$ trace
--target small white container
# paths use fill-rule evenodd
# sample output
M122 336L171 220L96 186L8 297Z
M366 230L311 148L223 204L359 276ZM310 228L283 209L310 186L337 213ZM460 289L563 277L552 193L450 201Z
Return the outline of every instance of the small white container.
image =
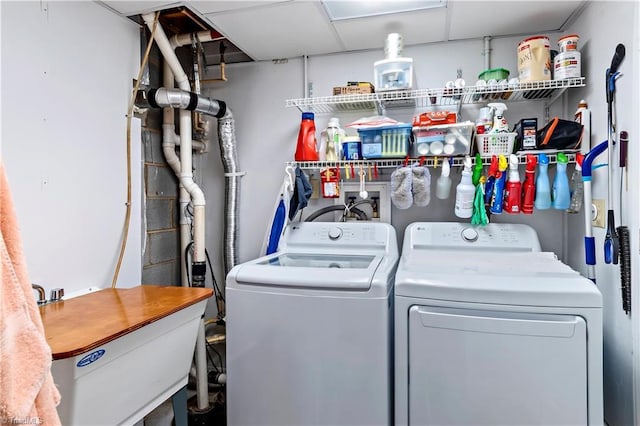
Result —
M559 80L571 78L577 78L581 77L581 56L580 52L576 50L562 52L557 54L554 60L554 80Z
M412 89L413 75L413 58L397 57L398 58L378 60L374 64L374 71L375 91L404 90Z

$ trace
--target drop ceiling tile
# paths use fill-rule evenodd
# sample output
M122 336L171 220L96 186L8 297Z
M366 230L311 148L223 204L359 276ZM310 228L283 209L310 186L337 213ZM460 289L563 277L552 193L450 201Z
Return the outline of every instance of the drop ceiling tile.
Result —
M281 3L292 0L261 0L257 1L237 0L218 1L218 0L213 1L209 0L197 0L193 1L184 2L193 9L198 11L202 14L216 13L240 9L244 9L276 3Z
M387 34L394 32L400 33L403 37L405 46L431 42L444 41L446 34L446 22L447 8L442 8L366 18L332 22L334 27L345 46L346 50L375 49L383 51Z
M449 40L494 36L525 34L535 34L558 30L572 14L584 1L520 1L516 2L494 1L472 1L450 0L448 4L451 15Z
M157 10L166 9L181 5L183 2L173 1L139 1L117 0L115 1L102 1L102 3L122 14L124 16L129 16L153 12Z
M343 49L319 2L298 1L271 4L245 9L216 13L205 14L211 25L224 35L243 51L256 60L268 60L278 58L286 58L307 55L316 55L339 51Z

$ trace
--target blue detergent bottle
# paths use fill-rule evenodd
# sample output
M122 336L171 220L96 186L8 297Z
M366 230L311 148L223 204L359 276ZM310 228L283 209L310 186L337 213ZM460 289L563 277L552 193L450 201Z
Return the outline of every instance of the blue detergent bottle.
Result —
M568 157L563 153L558 153L557 158L557 168L553 183L552 194L552 205L554 209L568 209L570 206L571 199L568 176L567 175L567 171Z
M534 205L535 209L542 210L551 208L551 199L550 182L548 172L549 159L545 154L541 153L538 157L538 166L539 168L536 180L536 193Z

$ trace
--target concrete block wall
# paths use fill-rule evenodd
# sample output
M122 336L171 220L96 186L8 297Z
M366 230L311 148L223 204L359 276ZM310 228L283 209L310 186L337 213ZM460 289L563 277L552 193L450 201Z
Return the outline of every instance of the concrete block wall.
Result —
M142 283L146 284L169 285L180 285L179 221L178 188L178 180L170 166L166 163L162 149L162 109L149 109L144 115L142 126L143 160L144 164L143 177L144 198L145 202L145 243L143 255ZM161 55L155 43L150 54L148 69L148 87L160 87L162 79Z

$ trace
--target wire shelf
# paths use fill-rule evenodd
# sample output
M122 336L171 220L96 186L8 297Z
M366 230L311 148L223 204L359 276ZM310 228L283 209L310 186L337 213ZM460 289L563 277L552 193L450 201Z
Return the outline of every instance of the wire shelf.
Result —
M376 167L380 169L397 168L407 164L413 164L422 162L422 164L428 167L434 167L450 159L450 163L452 167L463 166L464 157L461 156L457 157L425 157L419 158L397 159L356 160L326 161L292 161L287 163L288 166L296 167L297 166L304 170L314 170L335 167L343 168L353 166L354 168L365 167ZM549 160L549 164L553 164L557 163L557 154L560 152L544 152ZM568 159L569 163L575 163L576 159L576 152L564 152ZM491 164L491 156L482 156L482 165L487 166ZM517 154L520 164L526 164L526 154ZM531 154L536 155L543 151L532 151ZM472 164L475 164L475 157L471 156Z
M308 111L318 113L328 113L344 111L372 110L378 108L397 108L408 107L421 108L467 104L496 101L507 101L511 102L541 100L547 100L551 102L563 93L567 88L585 87L585 77L580 77L561 80L526 82L507 88L490 88L483 86L470 86L462 88L446 88L424 89L363 94L353 94L311 98L286 99L285 107L296 107L301 111Z

